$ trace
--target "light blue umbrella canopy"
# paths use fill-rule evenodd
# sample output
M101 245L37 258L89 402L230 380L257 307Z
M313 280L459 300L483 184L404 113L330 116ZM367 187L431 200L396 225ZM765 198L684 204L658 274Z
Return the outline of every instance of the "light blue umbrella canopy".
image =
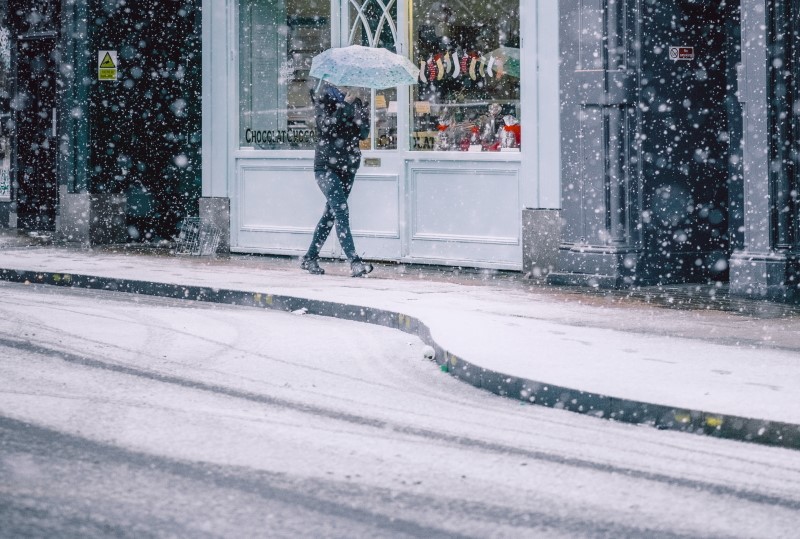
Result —
M419 74L419 69L407 58L383 48L367 47L356 45L346 47L329 49L313 57L310 75L338 86L351 86L378 89L382 89L405 85L416 84Z

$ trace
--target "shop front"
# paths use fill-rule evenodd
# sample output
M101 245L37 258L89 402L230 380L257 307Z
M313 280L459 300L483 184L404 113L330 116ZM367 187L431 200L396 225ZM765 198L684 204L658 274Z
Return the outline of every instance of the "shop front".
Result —
M200 208L214 208L215 214L229 202L231 249L236 252L295 255L304 253L325 202L313 177L313 154L316 138L310 91L318 81L308 75L313 56L328 48L353 44L386 48L410 58L421 70L415 85L364 92L371 111L371 135L361 143L363 158L350 201L352 227L359 252L367 259L519 270L536 255L524 240L529 213L559 207L558 7L556 2L451 0L242 0L232 3L204 2L203 198ZM325 246L324 256L341 256L335 238Z

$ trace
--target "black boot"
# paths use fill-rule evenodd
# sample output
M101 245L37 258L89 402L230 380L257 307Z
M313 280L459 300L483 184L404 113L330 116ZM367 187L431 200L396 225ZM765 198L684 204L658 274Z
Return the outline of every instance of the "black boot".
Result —
M373 265L368 263L364 263L361 259L356 259L351 262L351 277L362 277L373 271Z
M301 268L307 271L311 274L316 275L322 275L325 273L324 269L319 266L318 258L311 258L303 257L301 263Z

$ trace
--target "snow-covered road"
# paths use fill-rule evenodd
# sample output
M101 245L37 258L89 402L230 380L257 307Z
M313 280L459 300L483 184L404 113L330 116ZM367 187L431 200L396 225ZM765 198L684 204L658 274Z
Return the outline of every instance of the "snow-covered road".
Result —
M381 327L263 310L100 292L0 283L0 528L13 535L300 536L372 537L391 536L557 537L608 536L795 537L800 521L800 452L620 424L503 399L475 389L444 374L423 357L424 345L413 337Z

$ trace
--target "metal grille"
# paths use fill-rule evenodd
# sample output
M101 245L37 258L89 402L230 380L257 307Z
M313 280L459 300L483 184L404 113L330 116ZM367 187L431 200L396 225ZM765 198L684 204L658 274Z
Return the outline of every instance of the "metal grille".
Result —
M183 219L177 239L175 253L181 255L206 256L215 256L219 244L221 232L219 228L206 221L202 221L199 217L188 217Z

